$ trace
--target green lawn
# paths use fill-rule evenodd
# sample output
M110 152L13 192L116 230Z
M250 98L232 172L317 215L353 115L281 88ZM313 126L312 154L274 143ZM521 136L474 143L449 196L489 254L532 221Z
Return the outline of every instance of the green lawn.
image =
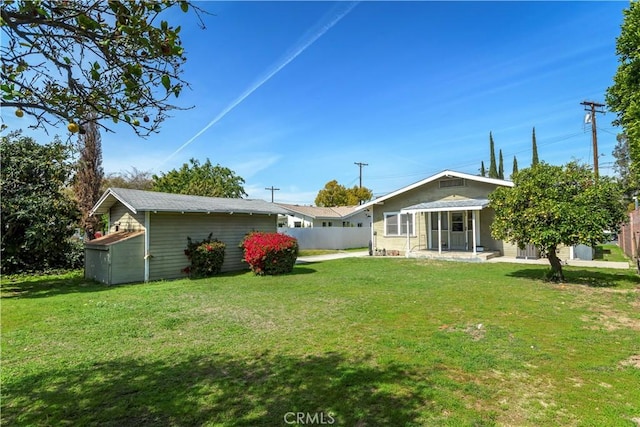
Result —
M259 277L244 273L191 281L187 280L107 287L82 280L79 274L2 282L2 425L189 425L268 426L285 425L297 411L343 426L540 425L634 426L640 417L640 279L631 271L566 268L567 284L544 283L545 265L454 263L388 258L354 258L296 266L293 274L279 277Z
M629 260L626 256L622 250L618 245L613 243L599 245L595 247L595 259L598 260L609 261L624 262Z

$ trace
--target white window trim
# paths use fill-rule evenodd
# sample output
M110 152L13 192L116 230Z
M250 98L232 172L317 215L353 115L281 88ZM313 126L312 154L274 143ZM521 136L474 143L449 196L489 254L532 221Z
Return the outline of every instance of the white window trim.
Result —
M383 229L385 237L405 237L408 235L401 233L402 228L401 219L401 215L411 215L411 225L412 233L408 234L413 237L417 236L416 235L416 215L413 213L403 213L399 212L383 212ZM398 234L387 234L387 218L390 216L396 216L398 220Z

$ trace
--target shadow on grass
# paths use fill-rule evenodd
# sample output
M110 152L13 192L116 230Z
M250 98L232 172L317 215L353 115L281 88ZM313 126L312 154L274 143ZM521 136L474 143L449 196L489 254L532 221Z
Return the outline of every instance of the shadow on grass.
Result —
M3 298L35 298L48 297L63 294L82 292L90 292L105 291L113 288L102 284L92 280L85 279L82 271L78 271L59 275L43 275L17 276L3 279L0 296Z
M566 283L584 285L591 287L618 287L628 283L640 284L640 276L629 270L599 270L577 269L574 267L563 267L563 271ZM514 271L508 274L509 276L544 281L549 281L547 279L550 267L541 267L537 268L530 268Z
M208 424L241 426L286 425L284 418L287 413L308 413L327 420L333 417L335 425L409 425L418 421L419 415L431 414L432 420L437 419L444 409L435 402L442 398L431 381L444 375L437 367L415 372L415 368L394 364L382 367L373 365L367 358L348 360L336 353L303 357L260 355L244 358L220 355L148 362L137 360L117 360L96 364L85 369L56 369L3 382L2 419L8 425L38 425L44 420L51 424L134 426L147 425L199 425ZM452 393L446 404L450 409L453 402L463 405Z
M123 286L134 286L141 285L143 282L112 285L106 285L89 279L85 279L82 271L68 273L59 275L26 275L3 278L2 284L0 288L0 298L41 298L54 296L63 294L85 292L99 292L111 290ZM214 280L218 277L232 277L250 274L249 269L232 272L226 272L213 277L194 279L192 280ZM299 275L315 273L316 269L308 268L307 264L304 267L296 265L291 273L285 275ZM180 280L184 280L186 278L170 279L166 281ZM154 283L161 283L165 281L155 281Z

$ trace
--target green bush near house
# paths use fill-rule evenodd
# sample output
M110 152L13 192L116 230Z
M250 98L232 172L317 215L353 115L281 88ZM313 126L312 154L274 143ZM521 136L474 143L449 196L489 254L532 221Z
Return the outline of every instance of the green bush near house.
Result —
M183 271L188 274L190 278L203 278L212 276L220 273L223 264L226 245L221 241L212 238L212 232L205 240L194 242L189 236L188 239L187 249L185 249L185 253L191 262L190 266L185 268Z

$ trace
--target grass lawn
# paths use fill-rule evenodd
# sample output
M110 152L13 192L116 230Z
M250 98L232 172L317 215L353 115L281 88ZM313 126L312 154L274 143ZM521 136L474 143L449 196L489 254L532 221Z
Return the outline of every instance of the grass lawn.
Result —
M635 426L640 418L640 279L631 271L566 268L567 284L544 283L545 265L455 263L387 258L354 258L295 266L294 274L278 277L256 277L249 273L229 274L209 279L176 281L108 287L83 280L79 274L2 281L2 424L7 425L172 425L277 426L296 419L292 413L309 413L307 420L351 426L492 425Z
M620 262L628 262L629 260L622 250L618 245L613 243L599 245L595 247L595 255L594 259L598 260Z

